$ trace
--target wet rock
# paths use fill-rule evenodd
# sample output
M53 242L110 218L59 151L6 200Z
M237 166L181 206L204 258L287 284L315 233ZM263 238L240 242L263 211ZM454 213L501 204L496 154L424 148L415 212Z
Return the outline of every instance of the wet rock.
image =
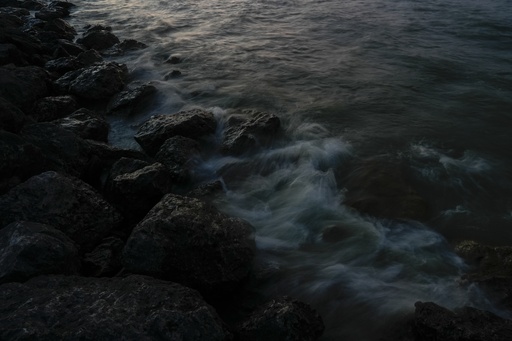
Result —
M67 116L77 110L77 104L75 100L72 96L52 96L50 97L45 97L35 102L34 107L32 111L32 115L37 121L42 122L55 120L63 117Z
M26 114L30 113L31 110L35 101L50 94L47 85L50 81L49 76L45 70L39 67L34 66L18 67L5 66L0 68L0 97L7 99L14 105L21 109Z
M203 184L202 184L193 189L187 193L187 196L199 199L206 202L210 202L217 194L224 192L224 188L221 181L215 181Z
M60 74L64 74L64 73L77 70L88 66L92 66L93 64L102 62L103 58L99 55L97 51L93 50L88 50L78 54L78 56L74 57L64 57L51 60L46 63L45 67L48 71L53 72Z
M172 64L178 64L182 62L182 58L180 56L176 55L171 55L167 60L166 58L165 63Z
M406 181L404 169L401 165L386 161L377 159L362 160L355 166L351 172L343 181L344 185L348 189L344 204L364 213L379 217L391 219L412 219L421 221L428 219L429 211L428 204Z
M182 75L181 71L177 70L172 70L172 71L168 73L164 76L164 80L168 80L174 78L176 78Z
M4 193L31 176L40 173L44 168L40 165L44 162L41 150L35 145L30 143L21 137L15 134L0 130L0 193Z
M139 84L137 83L131 83L126 90L124 90L114 96L110 101L107 109L110 114L119 114L130 115L139 112L143 109L146 108L148 103L157 90L155 86L150 83Z
M193 139L198 139L203 136L214 133L216 128L216 121L213 113L197 109L187 111L183 111L170 115L159 115L153 116L140 127L134 138L149 155L155 155L166 140L174 136L181 136Z
M196 199L171 194L167 194L146 216L134 229L123 251L123 263L126 269L131 272L149 275L178 282L197 289L207 295L220 295L228 293L236 288L246 279L250 272L254 253L254 241L251 226L243 220L231 217L219 212L212 206Z
M128 73L126 66L111 62L103 62L92 66L69 72L58 79L55 83L61 91L73 94L86 99L107 99L123 89Z
M136 170L114 176L110 176L110 180L107 184L109 198L119 206L125 214L141 218L167 193L171 190L172 182L168 171L161 163L154 163ZM114 168L121 168L118 166L114 165Z
M13 7L1 7L1 4L0 6L0 14L8 14L13 15L21 19L30 15L30 11L26 10L28 9Z
M82 108L63 118L55 121L53 123L71 132L84 139L90 139L103 142L107 142L109 130L109 125L105 118L85 108Z
M19 131L27 120L23 112L17 107L2 97L0 97L0 129L11 132L15 133Z
M125 174L132 173L145 167L150 165L150 163L144 160L131 158L127 157L122 157L116 162L112 165L109 176L110 182L116 177Z
M86 51L82 46L82 45L63 39L58 39L57 42L62 49L64 49L67 54L73 56L77 56L82 53Z
M63 232L85 251L90 250L95 246L113 229L121 222L121 215L90 186L78 179L60 174L53 171L49 171L32 177L25 182L13 188L7 193L0 197L0 226L5 226L13 222L23 220L36 222L51 225Z
M22 52L24 59L33 63L38 62L40 57L38 55L45 52L45 48L39 40L33 36L23 31L23 27L25 20L15 14L4 14L0 13L0 43L5 44L13 44L18 50Z
M67 8L62 7L58 6L48 6L50 7L45 7L35 13L35 17L42 20L48 21L53 19L62 18L69 16L69 9Z
M6 7L15 7L22 8L30 10L38 10L44 7L46 5L40 1L34 0L3 0L0 6L1 7L5 6Z
M113 56L119 56L123 55L128 52L133 51L144 49L148 47L147 45L141 42L132 39L128 39L114 45L106 50L102 51L103 56L104 55Z
M415 314L412 324L412 333L414 337L414 341L428 341L435 340L458 341L478 341L482 340L491 341L504 341L512 339L512 321L501 318L489 312L480 310L470 307L464 307L455 311L451 311L432 302L417 302Z
M280 127L280 121L278 117L272 114L265 113L252 110L243 110L242 112L231 115L228 120L226 129L224 133L224 139L222 147L222 152L229 154L238 155L255 150L260 147L269 145L273 140Z
M121 41L111 31L100 26L93 26L86 31L81 38L76 42L85 46L90 49L94 49L100 51L109 48Z
M239 329L239 336L240 340L253 341L265 340L272 341L291 341L302 340L300 341L316 340L322 335L324 328L323 321L318 313L305 303L284 296L283 298L275 299L265 304L259 308L243 323Z
M31 222L22 221L12 223L0 230L0 250L2 250L0 257L0 283L19 281L25 281L36 276L46 274L65 274L67 275L76 274L79 268L79 263L78 252L72 240L63 233L50 226Z
M67 40L72 41L77 33L75 29L69 24L66 21L59 18L49 20L45 25L43 30L48 31L55 33L58 39L63 39Z
M120 238L114 237L105 238L93 251L84 255L82 262L82 273L88 276L100 277L113 276L120 271L122 267L121 260L121 255L124 243Z
M0 322L1 326L0 339L77 340L170 340L211 341L231 340L231 335L224 328L221 320L213 308L206 303L196 291L176 284L141 276L131 276L124 278L90 278L71 276L41 276L22 284L11 283L0 286Z
M196 165L195 159L199 156L199 143L192 139L181 136L174 136L163 143L155 157L155 159L165 165L170 172L174 181L179 182L186 182L190 180L192 168Z

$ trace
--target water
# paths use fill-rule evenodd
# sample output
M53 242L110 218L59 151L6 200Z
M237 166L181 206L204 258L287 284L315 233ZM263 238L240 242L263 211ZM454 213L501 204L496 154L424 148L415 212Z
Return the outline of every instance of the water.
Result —
M120 38L134 38L151 46L117 60L127 63L134 78L151 81L159 88L159 96L150 107L132 118L112 118L111 143L135 147L132 136L138 125L154 113L170 113L197 106L214 110L221 123L228 108L255 108L279 114L287 137L268 150L237 158L206 154L196 173L213 180L228 165L245 171L225 179L227 193L216 202L223 211L246 219L255 227L258 250L258 271L263 280L259 290L266 295L293 295L311 304L321 312L327 327L323 340L376 340L383 325L413 310L415 300L434 301L449 308L467 304L486 309L493 309L476 286L460 286L458 280L467 267L451 250L457 240L470 239L493 245L512 245L512 135L508 131L512 121L512 7L509 0L480 1L476 0L326 0L322 1L304 0L183 0L179 1L133 0L77 0L72 22L80 27L88 23L109 24ZM427 222L394 222L362 216L343 205L344 186L336 175L354 159L381 156L409 164L415 187L432 205L433 217ZM321 231L334 225L342 230L345 238L335 243L322 242ZM163 76L174 69L180 69L184 76L164 82ZM180 55L184 62L174 66L163 62L171 55Z

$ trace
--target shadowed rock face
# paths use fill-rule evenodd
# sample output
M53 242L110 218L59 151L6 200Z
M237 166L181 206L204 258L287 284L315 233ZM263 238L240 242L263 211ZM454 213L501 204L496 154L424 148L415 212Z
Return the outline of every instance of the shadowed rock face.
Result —
M121 215L109 204L90 186L78 179L62 175L53 171L49 171L33 177L15 187L6 194L0 197L0 226L3 227L14 221L25 220L51 225L62 231L84 250L92 249L97 243L121 222Z
M126 269L131 272L149 275L178 282L197 289L206 294L222 294L234 289L248 276L252 265L254 244L251 226L243 220L227 216L219 212L212 206L196 199L168 194L158 203L134 229L123 251L123 262Z
M0 326L0 339L6 340L23 339L53 340L164 340L215 341L231 340L231 335L222 327L222 322L213 308L206 304L196 291L176 284L141 276L131 276L124 278L89 278L70 276L41 276L23 284L11 283L0 286Z
M181 136L193 139L198 139L206 135L214 133L216 128L216 121L212 113L198 109L180 112L170 115L159 115L153 116L141 126L134 138L149 155L155 155L166 140L175 136Z

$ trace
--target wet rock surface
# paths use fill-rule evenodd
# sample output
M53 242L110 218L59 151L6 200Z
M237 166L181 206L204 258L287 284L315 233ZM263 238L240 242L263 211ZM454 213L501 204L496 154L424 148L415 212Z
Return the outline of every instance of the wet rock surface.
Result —
M72 132L83 139L89 139L98 141L107 142L109 130L109 125L105 118L89 110L82 108L63 118L52 122L64 129Z
M159 115L153 116L140 127L137 133L134 137L144 150L150 155L155 155L166 140L175 136L181 136L197 140L203 136L214 133L216 128L216 120L211 112L198 109L184 111L169 115Z
M122 91L114 96L109 102L107 110L112 114L116 114L131 115L141 110L147 106L148 102L157 91L156 87L149 83L140 84L134 83L136 84L129 84L127 89Z
M131 272L149 275L178 282L197 289L206 294L225 294L238 287L248 276L252 265L254 244L251 225L240 219L232 218L219 212L212 206L196 199L169 194L160 201L134 229L123 251L123 262L126 269Z
M106 28L102 26L98 25L91 27L83 34L82 38L78 39L76 42L83 45L90 49L94 49L100 51L109 48L118 43L120 43L120 39L111 32L111 28Z
M214 341L231 340L231 335L223 326L222 322L212 307L208 305L196 291L177 284L140 276L113 279L105 278L90 278L71 276L41 276L23 284L11 283L0 286L0 313L0 339L75 340L111 340L115 339L138 340L169 340Z
M82 261L82 266L81 273L87 276L100 277L107 277L115 275L122 270L121 257L122 250L124 246L124 242L122 239L115 237L108 237L101 242L96 248L89 253L85 254Z
M55 120L69 115L74 112L77 108L77 104L75 100L72 96L54 96L50 97L45 97L39 100L34 104L34 108L32 110L32 115L37 121L42 122Z
M30 113L35 102L39 99L49 95L49 90L48 85L50 81L49 76L45 70L36 66L17 67L5 66L0 68L0 96L19 108L26 114Z
M181 136L174 136L163 143L155 157L155 159L165 165L170 172L174 181L179 182L185 182L189 180L191 176L191 170L195 164L194 159L199 156L200 146L198 142L189 138Z
M60 231L48 225L24 221L19 221L10 224L0 230L0 274L0 283L16 281L24 281L36 276L46 274L64 274L69 275L78 273L79 265L78 251L73 241Z

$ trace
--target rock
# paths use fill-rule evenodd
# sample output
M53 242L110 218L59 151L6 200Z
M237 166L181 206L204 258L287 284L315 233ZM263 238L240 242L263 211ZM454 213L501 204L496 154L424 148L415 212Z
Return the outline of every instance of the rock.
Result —
M213 308L206 303L196 291L176 284L141 276L131 276L124 278L90 278L71 276L41 276L23 284L11 283L0 286L0 326L0 339L9 340L31 339L40 340L165 340L216 341L232 340L230 333L224 329L222 322Z
M0 68L0 97L7 99L14 105L21 109L25 114L29 114L35 101L48 95L49 94L49 90L47 86L47 81L49 84L49 76L45 70L39 67L34 66L16 67L5 66Z
M0 97L0 130L4 129L3 130L16 133L19 131L26 122L27 118L26 118L24 113L17 107L2 97Z
M108 190L107 192L112 201L118 205L126 215L131 215L141 219L164 195L170 191L172 184L170 175L166 168L160 163L154 163L131 172L118 175L114 177L110 176L111 180L107 186Z
M138 112L147 107L147 105L152 96L156 93L157 89L150 83L138 84L130 83L127 89L115 95L110 101L107 109L110 114L119 114L130 115Z
M54 121L53 123L65 129L74 133L78 136L84 139L90 139L102 142L107 142L109 130L109 125L105 118L85 108L81 108L70 115L61 119Z
M345 199L344 204L364 213L383 218L392 219L410 219L423 221L428 219L429 211L428 205L424 199L406 182L404 170L401 165L390 162L377 159L370 159L359 162L353 169L351 173L344 179L343 183L348 190Z
M83 45L90 49L94 49L99 51L107 49L120 42L120 41L110 30L102 29L98 27L92 27L83 34L82 38L78 39L76 42Z
M42 122L55 120L69 115L74 112L77 108L77 104L74 98L68 95L69 96L59 96L45 97L35 102L34 107L32 112L37 121Z
M40 10L36 12L34 16L39 19L47 21L50 20L59 18L63 18L69 16L69 9L67 8L62 7L58 6L52 6L50 7L45 7Z
M35 37L23 31L23 26L26 21L15 14L4 14L0 13L0 43L5 44L12 44L23 53L23 57L33 63L40 61L38 55L44 53L45 49L41 42Z
M181 136L193 139L198 139L203 136L214 133L216 128L216 121L213 113L197 109L186 111L182 111L172 115L159 115L153 116L140 127L134 138L149 155L155 155L166 140L174 136Z
M167 60L166 58L165 63L172 64L178 64L182 62L182 58L181 57L176 55L171 55Z
M30 11L27 11L29 10L23 8L9 7L1 7L1 4L0 7L0 14L8 14L13 15L21 19L30 15Z
M155 156L155 159L165 165L170 172L174 181L179 182L186 182L190 180L192 168L196 165L195 159L199 156L200 149L198 142L192 139L178 135L170 138L165 141Z
M199 199L206 202L210 202L217 194L225 192L224 191L223 185L221 181L215 181L203 184L202 184L193 189L186 194L187 196Z
M102 52L103 55L112 56L120 56L125 54L126 52L135 51L147 48L148 46L145 44L132 39L128 39L114 45L108 49L103 51Z
M250 272L254 253L254 239L251 226L243 220L231 217L219 212L212 206L196 199L171 194L167 194L146 216L134 229L123 251L123 264L128 271L175 281L197 289L206 295L223 295L237 288L248 276Z
M57 42L59 44L61 48L65 50L68 55L77 56L82 53L86 51L82 45L63 39L58 39Z
M21 52L15 45L11 44L0 44L0 65L10 64L11 63L17 66L23 66L29 63L23 57Z
M63 74L67 72L73 71L90 66L96 63L101 63L104 59L94 50L88 50L78 54L78 56L74 57L64 57L51 60L46 63L45 67L48 71Z
M34 0L2 0L0 7L5 6L22 8L30 10L38 10L44 7L46 5L42 3L42 2Z
M342 226L338 225L331 225L333 226L328 226L322 230L322 240L325 242L331 243L335 243L344 240L353 235L352 233Z
M491 341L504 341L512 339L512 321L503 319L489 312L480 310L470 307L464 307L456 311L451 311L436 304L431 302L417 302L412 328L415 341L429 341L433 340L456 341L478 341L482 340Z
M25 281L36 276L46 274L64 274L69 275L77 273L80 262L78 256L78 251L73 242L63 233L50 226L31 222L22 221L13 223L0 230L0 279L0 283L19 281Z
M273 341L294 341L298 340L305 341L311 341L316 340L322 335L324 328L323 321L318 313L306 304L288 297L275 299L257 309L239 328L239 339L246 341L258 341L262 340Z
M61 91L70 93L86 99L106 99L110 97L123 89L128 73L126 66L111 62L104 62L92 66L69 72L58 79L55 83Z
M82 263L82 272L87 276L102 277L113 276L120 271L122 267L121 260L121 255L124 244L122 240L116 237L110 237L103 240L94 250L89 253L85 254Z
M168 73L164 76L164 80L168 80L174 78L176 78L182 75L181 71L177 70L172 70L172 71Z
M273 140L280 127L280 121L278 117L272 114L265 113L252 110L244 110L240 113L232 114L227 121L227 126L224 135L224 139L222 147L222 152L229 154L238 155L255 150L259 147L268 146Z
M48 31L55 33L59 39L63 39L67 40L72 41L77 33L75 29L69 24L65 21L59 18L49 20L45 25L43 30Z
M127 157L123 157L113 164L109 174L109 181L113 181L116 177L125 174L132 173L150 165L150 163L146 161L140 159L136 159Z
M42 166L44 160L42 154L41 149L15 134L0 130L0 194L6 192L32 175L38 174L44 169Z
M26 220L51 225L63 232L81 247L81 251L91 250L113 229L117 227L123 217L91 187L78 179L60 174L53 171L49 171L32 177L25 182L13 188L6 194L0 197L0 226L5 226L15 221Z

